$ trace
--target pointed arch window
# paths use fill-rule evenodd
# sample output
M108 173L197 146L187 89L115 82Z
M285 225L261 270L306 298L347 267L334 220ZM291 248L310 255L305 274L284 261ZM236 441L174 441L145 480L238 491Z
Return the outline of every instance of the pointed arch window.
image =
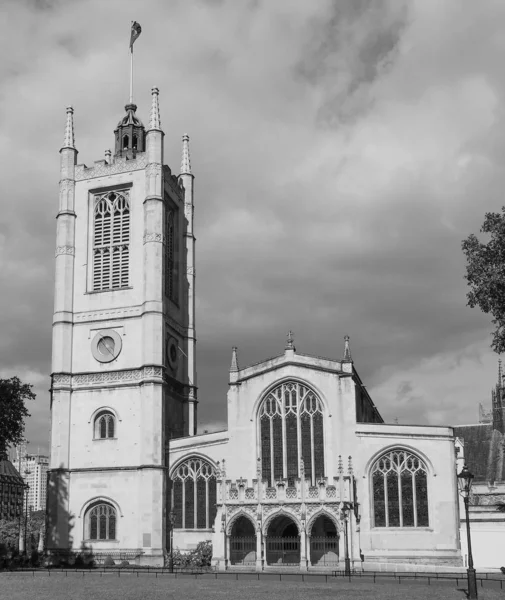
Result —
M323 412L321 400L314 391L304 384L294 381L288 381L281 384L266 395L259 408L259 434L261 450L262 477L267 480L269 485L273 485L276 480L287 478L289 485L294 485L294 479L300 477L300 465L303 460L306 476L314 486L316 480L324 476L324 449Z
M94 423L94 435L95 439L100 439L115 438L115 431L116 427L114 415L109 411L100 411L96 417Z
M399 449L389 451L381 456L372 466L371 473L373 492L373 519L375 527L429 527L427 472L426 465L419 457L405 450Z
M216 505L217 497L216 473L215 468L207 461L197 457L188 459L178 466L172 477L172 504L174 515L174 528L193 529L209 529L213 527L217 509Z
M93 263L93 290L98 291L124 288L129 286L130 207L129 198L129 190L120 192L111 192L95 197L94 218Z
M107 503L99 503L91 506L86 513L85 520L85 524L86 532L85 537L89 540L116 540L116 523L117 519L115 507Z
M165 295L172 300L176 300L175 261L175 235L174 210L168 210L166 214L166 237L165 256L166 264L165 287Z

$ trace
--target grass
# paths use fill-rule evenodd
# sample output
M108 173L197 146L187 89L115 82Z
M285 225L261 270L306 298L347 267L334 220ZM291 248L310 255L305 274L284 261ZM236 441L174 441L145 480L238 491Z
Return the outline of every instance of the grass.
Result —
M230 600L306 600L308 596L313 600L357 599L390 600L408 598L414 600L463 600L467 597L460 582L458 591L455 582L438 582L429 586L424 582L397 583L387 582L370 583L357 580L350 582L340 579L329 582L291 581L231 579L214 579L210 577L193 578L189 576L180 576L176 579L170 576L157 577L144 573L122 573L119 578L116 573L87 573L83 576L81 572L53 572L50 576L44 572L34 574L22 573L0 573L0 598L12 600L103 600ZM493 589L479 588L479 600L503 600L503 591Z

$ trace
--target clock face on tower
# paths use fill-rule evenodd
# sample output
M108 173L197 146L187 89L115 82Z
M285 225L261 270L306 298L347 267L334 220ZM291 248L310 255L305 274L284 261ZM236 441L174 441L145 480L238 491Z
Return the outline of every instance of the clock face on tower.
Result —
M178 358L178 345L176 340L172 337L168 337L166 344L166 358L169 365L173 370L177 370Z
M107 329L98 332L94 337L91 343L91 350L94 357L97 361L104 363L110 362L116 358L117 358L121 351L122 347L122 343L121 336L116 331Z

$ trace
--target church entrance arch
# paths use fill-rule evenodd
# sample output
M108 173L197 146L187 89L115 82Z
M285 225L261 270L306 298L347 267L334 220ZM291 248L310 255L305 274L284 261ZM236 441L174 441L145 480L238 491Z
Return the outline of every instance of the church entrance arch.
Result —
M233 565L248 565L252 566L256 564L256 533L255 528L250 519L244 516L240 516L236 520L233 525L230 538L230 563Z
M298 528L295 522L288 515L280 515L272 520L268 528L266 539L266 561L267 565L288 565L299 566L300 562L300 540Z
M310 534L310 560L312 566L326 566L339 564L339 536L334 522L327 515L320 515L313 523Z

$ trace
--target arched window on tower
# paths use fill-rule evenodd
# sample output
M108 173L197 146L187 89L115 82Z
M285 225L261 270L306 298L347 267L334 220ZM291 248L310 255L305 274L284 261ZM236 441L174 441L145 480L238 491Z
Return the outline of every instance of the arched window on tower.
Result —
M116 510L110 503L100 502L90 506L87 511L84 519L85 527L85 540L116 540Z
M98 291L124 288L129 286L129 258L130 224L129 190L118 192L111 192L95 196L94 219L93 262L93 290Z
M129 137L128 135L124 135L123 138L123 149L126 150L128 149L129 145Z
M213 526L217 510L216 503L217 499L216 474L215 468L206 460L195 457L186 460L177 467L172 476L172 504L174 515L174 528L193 529L209 529Z
M166 263L165 288L165 293L168 298L172 300L176 300L176 283L174 271L175 265L175 234L174 211L168 210L166 214L166 245L165 249L166 253L165 257Z
M303 459L306 477L314 484L318 478L324 477L324 444L322 403L316 393L306 385L295 381L288 381L281 384L267 394L261 403L259 409L259 433L261 448L262 477L268 481L268 485L273 485L276 480L287 478L290 486L294 485L294 479L300 477L300 464Z
M375 527L429 527L429 520L427 478L427 468L423 461L417 456L408 451L400 449L395 449L387 452L375 461L371 469L371 475L373 490L373 519Z
M115 438L115 418L111 411L102 411L97 414L94 423L94 439L100 439Z

